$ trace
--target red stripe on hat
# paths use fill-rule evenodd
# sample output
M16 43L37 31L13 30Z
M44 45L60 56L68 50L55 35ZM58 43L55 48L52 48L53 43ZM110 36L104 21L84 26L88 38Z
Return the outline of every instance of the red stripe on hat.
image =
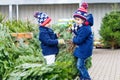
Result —
M87 9L86 9L82 7L78 8L78 10L84 12L88 12Z
M74 17L78 17L82 19L86 20L86 17L83 16L78 14L74 14Z
M51 18L50 17L46 19L41 25L42 26L44 26L51 21Z

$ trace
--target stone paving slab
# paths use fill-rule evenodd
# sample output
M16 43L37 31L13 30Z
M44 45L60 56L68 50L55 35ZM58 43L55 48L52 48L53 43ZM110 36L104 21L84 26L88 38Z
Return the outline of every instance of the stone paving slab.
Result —
M105 49L94 49L92 59L92 66L89 70L90 75L92 79L93 80L120 80L120 49L115 50Z

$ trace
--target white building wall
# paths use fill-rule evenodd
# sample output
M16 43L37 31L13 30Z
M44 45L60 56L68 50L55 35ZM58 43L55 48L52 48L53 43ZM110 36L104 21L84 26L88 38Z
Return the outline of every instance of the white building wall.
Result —
M4 6L0 6L0 12L4 17L5 15L5 20L9 19L9 6L5 5Z
M56 4L58 5L41 5L25 6L20 6L20 19L24 20L25 19L29 18L29 20L33 22L38 22L34 19L33 14L35 11L41 11L45 12L53 19L52 22L53 23L55 23L58 19L67 18L72 18L72 15L74 11L78 8L79 4L66 4L60 5ZM105 15L105 14L110 12L111 10L112 12L112 5L114 4L90 4L89 7L89 12L93 14L94 18L94 26L92 27L95 39L99 39L100 37L99 33L100 27L102 20L102 19ZM120 8L120 5L119 6Z
M36 23L37 25L37 22L35 18L34 19L33 15L35 11L39 11L46 12L52 19L52 23L58 22L57 21L58 19L67 18L72 18L72 15L74 11L78 8L79 4L56 4L52 5L19 5L19 19L23 20L27 20L27 19L31 21L32 23ZM110 12L111 10L112 12L112 5L114 4L89 4L89 12L93 14L94 18L94 26L92 27L94 34L95 39L99 39L100 38L99 33L99 31L102 19L105 15L105 14ZM4 14L2 15L5 15L8 20L9 11L9 7L7 6L0 6L0 12ZM15 5L13 8L13 12L15 11ZM17 15L13 13L13 17L13 18ZM119 11L120 9L120 3L118 7Z
M58 22L56 21L59 19L61 19L66 18L64 19L68 18L72 18L72 15L74 11L78 8L78 5L74 4L65 4L67 5L64 4L62 5L35 5L29 6L23 5L19 6L19 18L23 20L29 19L29 20L33 22L37 22L33 16L34 12L39 11L47 13L52 19L52 23Z

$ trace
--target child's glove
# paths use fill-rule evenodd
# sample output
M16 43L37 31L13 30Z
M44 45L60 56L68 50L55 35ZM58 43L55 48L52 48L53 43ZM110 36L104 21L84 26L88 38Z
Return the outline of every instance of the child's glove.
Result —
M58 39L58 43L61 44L65 44L65 43L64 39Z
M59 33L56 34L58 38L59 37L62 35Z
M72 33L72 29L70 28L68 28L67 31L68 32Z

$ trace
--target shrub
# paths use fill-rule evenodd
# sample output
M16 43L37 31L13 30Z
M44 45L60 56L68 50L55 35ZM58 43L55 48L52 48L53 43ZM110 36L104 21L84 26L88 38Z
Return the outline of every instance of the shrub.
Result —
M1 24L4 19L4 16L0 13L0 22Z
M104 44L108 45L109 46L113 49L116 47L120 46L120 11L112 11L114 12L110 12L109 14L106 14L102 21L102 24L99 32L104 42Z

